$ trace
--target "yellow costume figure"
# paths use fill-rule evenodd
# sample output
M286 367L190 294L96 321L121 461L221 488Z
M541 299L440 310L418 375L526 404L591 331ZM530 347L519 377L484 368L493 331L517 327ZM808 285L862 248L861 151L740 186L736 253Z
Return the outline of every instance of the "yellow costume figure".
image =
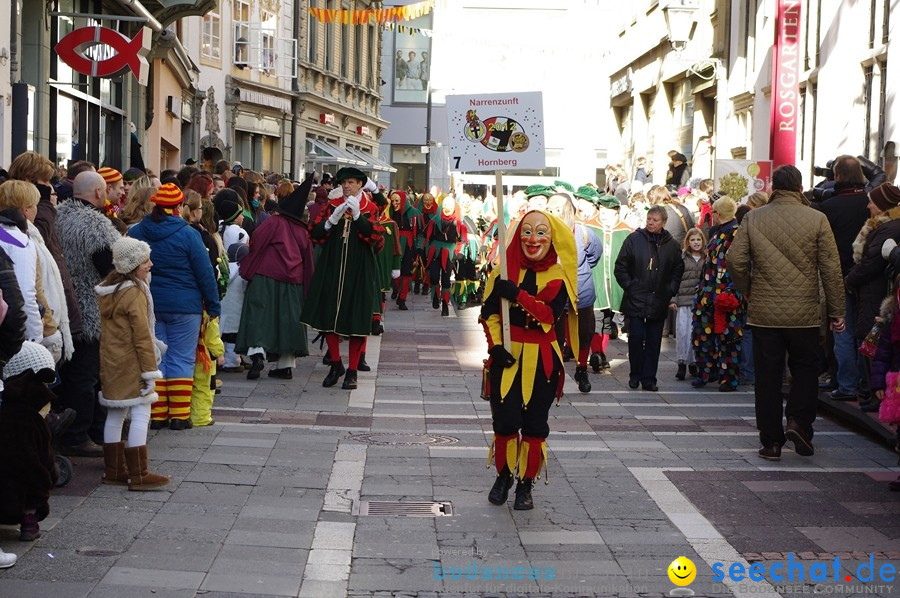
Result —
M215 392L212 387L212 378L216 373L216 359L224 355L225 349L220 335L218 318L210 319L208 314L204 311L197 348L197 352L190 406L190 419L193 426L208 426L214 423L211 417L211 411Z
M518 225L506 250L508 280L499 278L499 268L495 268L487 282L480 320L486 333L490 357L487 363L494 438L488 460L494 459L498 475L488 498L494 504L505 504L516 472L519 479L514 508L520 510L532 509L531 487L546 462L549 407L561 396L564 379L562 357L555 333L555 324L563 316L567 302L577 303L577 262L574 234L562 221L542 211L534 211L527 214ZM510 352L502 345L501 297L510 301ZM575 310L570 310L569 317L577 323Z

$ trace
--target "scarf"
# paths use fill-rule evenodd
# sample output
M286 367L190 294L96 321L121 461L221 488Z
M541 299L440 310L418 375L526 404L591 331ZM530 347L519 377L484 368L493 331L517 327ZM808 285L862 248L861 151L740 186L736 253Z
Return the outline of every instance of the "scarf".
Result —
M35 247L39 258L40 268L38 274L41 278L44 295L63 340L63 352L62 357L63 361L68 361L73 355L73 343L69 323L68 309L65 298L65 293L60 271L56 262L46 245L44 240L36 226L29 220L27 234Z

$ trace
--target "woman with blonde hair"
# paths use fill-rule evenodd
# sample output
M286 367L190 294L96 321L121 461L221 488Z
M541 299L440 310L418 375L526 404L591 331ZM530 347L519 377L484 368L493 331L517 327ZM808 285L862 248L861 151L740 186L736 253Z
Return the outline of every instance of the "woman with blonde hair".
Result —
M156 190L151 186L138 188L136 192L133 186L132 193L127 202L120 212L118 218L130 227L133 226L139 222L154 209L151 199Z
M747 200L744 205L746 205L751 209L759 208L767 204L769 199L768 193L763 192L755 192L749 196Z

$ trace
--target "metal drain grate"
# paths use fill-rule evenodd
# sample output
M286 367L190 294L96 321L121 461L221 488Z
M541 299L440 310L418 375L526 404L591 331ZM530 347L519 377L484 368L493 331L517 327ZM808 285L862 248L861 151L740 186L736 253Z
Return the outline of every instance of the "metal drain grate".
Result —
M398 517L441 517L453 515L452 503L448 501L438 502L414 502L392 501L358 501L353 504L352 514L363 516Z
M451 436L422 433L408 433L379 432L373 433L350 434L349 438L355 441L366 444L382 446L418 446L420 445L431 446L454 444L458 442L457 438Z

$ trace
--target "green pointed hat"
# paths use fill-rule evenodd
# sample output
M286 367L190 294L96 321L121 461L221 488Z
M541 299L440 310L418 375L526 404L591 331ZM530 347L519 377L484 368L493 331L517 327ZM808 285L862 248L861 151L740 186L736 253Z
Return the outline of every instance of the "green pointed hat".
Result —
M621 204L618 198L617 199L614 195L608 194L601 195L597 194L596 200L592 200L595 205L606 208L618 210Z
M596 204L596 200L599 196L597 190L589 186L585 185L580 187L573 193L574 197L586 200Z
M555 188L553 187L542 185L536 184L538 185L532 185L526 188L525 191L526 197L530 199L530 198L539 196L543 196L548 198L555 194L556 192Z
M575 193L575 188L567 182L560 180L555 180L554 185L557 189L561 188L571 193Z

